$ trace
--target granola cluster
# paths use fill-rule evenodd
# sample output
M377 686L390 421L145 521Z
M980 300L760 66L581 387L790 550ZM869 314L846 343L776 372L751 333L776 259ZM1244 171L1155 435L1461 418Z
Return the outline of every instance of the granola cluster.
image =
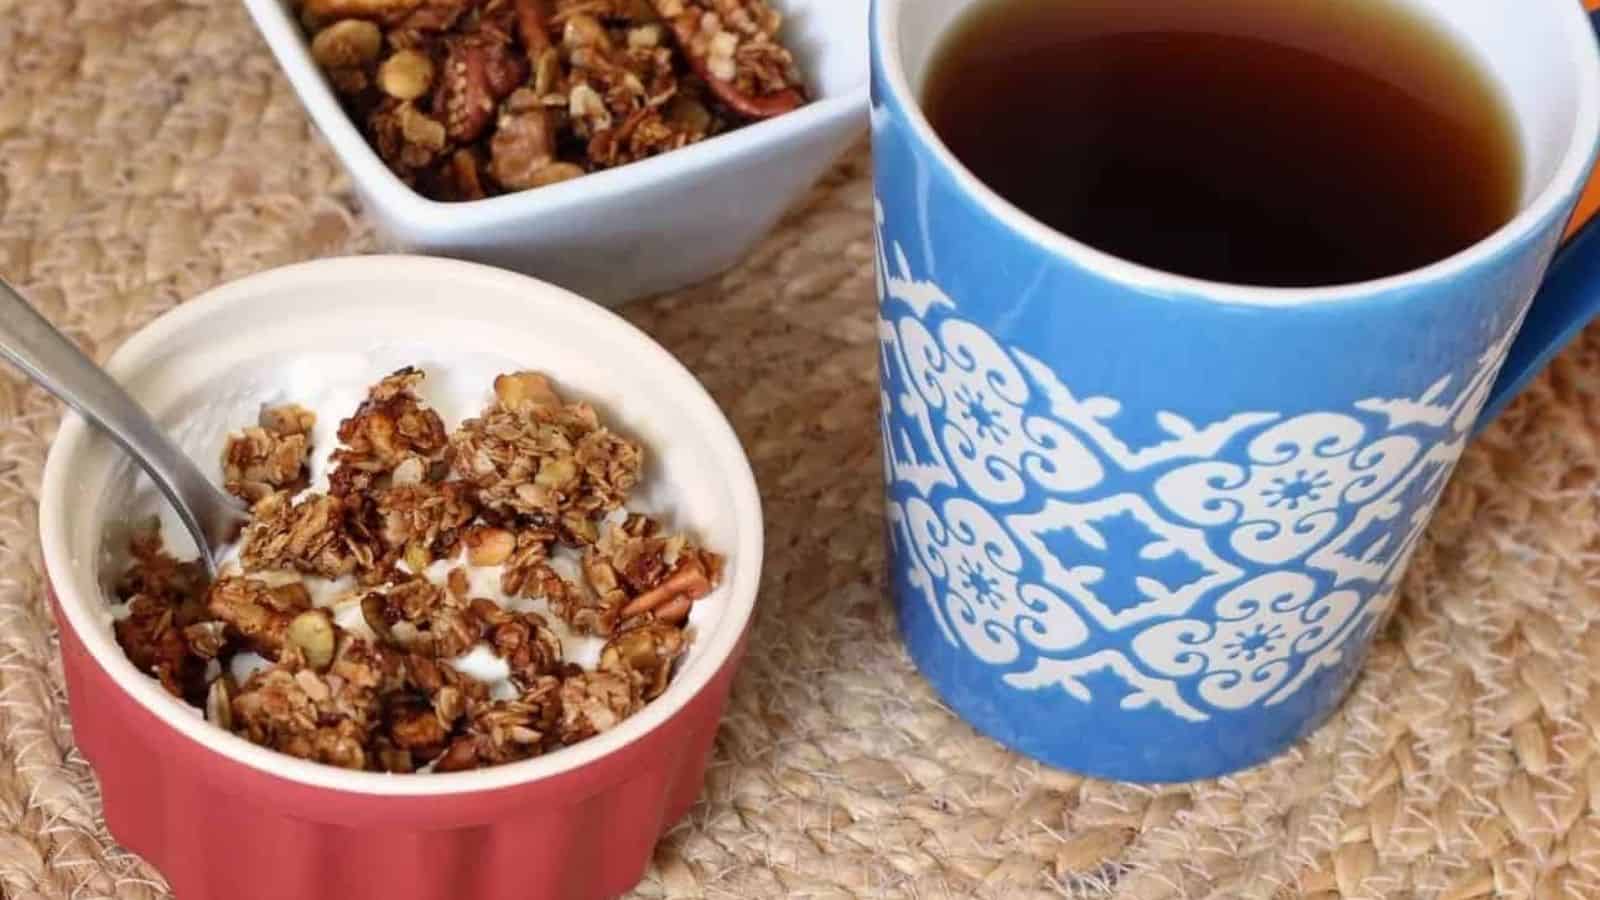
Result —
M544 186L672 150L803 105L808 99L793 57L777 38L783 18L763 0L301 0L298 13L311 36L311 54L381 157L400 178L430 198L466 200Z
M231 435L221 459L226 489L253 505L235 564L209 584L200 565L170 557L153 527L131 539L131 564L115 587L124 605L114 630L130 661L179 697L205 710L208 720L265 747L330 765L396 773L463 770L529 758L606 731L664 692L691 637L685 629L692 604L710 593L721 578L722 558L623 506L640 479L643 449L606 428L590 405L563 400L547 377L529 372L501 375L494 383L495 402L451 433L415 391L424 373L407 367L382 380L338 430L326 492L308 490L314 414L295 405L266 409L257 424ZM597 666L589 671L567 659L559 632L604 639ZM510 675L494 686L469 675L459 661L478 651L494 654ZM498 568L498 598L476 595L474 574ZM562 574L559 555L577 561Z

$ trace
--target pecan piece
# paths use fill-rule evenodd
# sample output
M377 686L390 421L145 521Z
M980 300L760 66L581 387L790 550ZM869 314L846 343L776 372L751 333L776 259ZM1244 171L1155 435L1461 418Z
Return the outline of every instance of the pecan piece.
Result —
M692 546L682 534L666 538L658 536L659 524L647 517L633 514L619 526L611 527L584 556L583 567L585 577L599 600L594 606L569 609L553 603L551 609L583 633L611 635L620 622L646 615L653 621L680 623L686 619L693 603L709 594L720 580L723 561L719 556Z
M466 144L480 137L493 119L498 101L513 91L527 77L528 63L513 53L509 42L473 36L453 38L446 43L446 57L433 107L442 113L447 136L453 141Z
M536 64L545 51L551 48L550 33L550 17L545 0L514 0L518 35L531 62Z
M479 0L419 0L420 4L413 4L414 8L399 19L386 35L390 44L397 49L407 49L423 47L450 30L477 4Z
M774 39L782 19L761 0L653 0L657 12L669 23L680 48L697 74L702 77L718 99L740 115L755 119L771 118L791 111L807 102L790 53Z

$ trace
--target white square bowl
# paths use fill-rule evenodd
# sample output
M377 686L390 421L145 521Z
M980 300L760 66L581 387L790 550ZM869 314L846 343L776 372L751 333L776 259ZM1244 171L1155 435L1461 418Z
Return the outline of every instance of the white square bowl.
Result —
M795 54L815 99L801 109L661 156L543 188L468 202L439 203L414 192L388 169L347 114L309 54L309 40L285 0L243 0L246 7L311 118L348 171L367 210L391 239L405 249L496 265L542 278L606 305L681 287L717 274L737 262L866 129L868 101L867 4L859 0L777 0L773 4L787 16L782 37Z

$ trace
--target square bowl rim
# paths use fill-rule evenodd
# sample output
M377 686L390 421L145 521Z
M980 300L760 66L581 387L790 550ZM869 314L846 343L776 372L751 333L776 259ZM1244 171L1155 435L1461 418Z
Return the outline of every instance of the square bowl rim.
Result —
M680 149L557 184L470 201L440 201L427 198L403 182L384 163L340 103L310 55L308 40L280 0L243 0L246 7L301 104L346 169L382 217L405 231L426 233L439 237L521 222L620 199L644 187L661 184L716 166L723 159L753 155L769 147L786 145L799 136L815 130L843 127L865 117L870 104L870 66L863 65L858 79L791 112L751 124ZM867 28L867 10L862 7L860 28Z

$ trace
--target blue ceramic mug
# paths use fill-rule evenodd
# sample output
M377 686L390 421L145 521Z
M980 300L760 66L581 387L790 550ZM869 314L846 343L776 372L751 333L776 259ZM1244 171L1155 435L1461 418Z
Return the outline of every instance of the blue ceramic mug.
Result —
M1505 89L1524 141L1526 198L1518 216L1482 243L1416 272L1346 287L1283 291L1208 283L1154 271L1099 253L1032 220L975 180L940 143L918 107L918 90L937 40L972 0L876 0L870 14L878 232L882 409L892 586L903 634L916 664L955 711L998 741L1050 764L1100 777L1163 782L1220 775L1267 760L1319 725L1350 687L1453 466L1477 426L1588 317L1585 295L1570 286L1540 299L1519 342L1519 331L1558 245L1600 143L1600 64L1592 33L1577 0L1417 0L1471 47ZM1600 266L1600 239L1590 233L1569 250L1568 271Z

